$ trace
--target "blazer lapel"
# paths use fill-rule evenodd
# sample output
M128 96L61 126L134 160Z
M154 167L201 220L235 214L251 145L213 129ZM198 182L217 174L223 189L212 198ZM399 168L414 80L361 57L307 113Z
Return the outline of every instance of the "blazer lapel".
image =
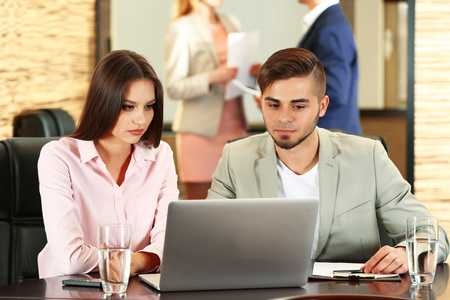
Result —
M219 67L219 62L217 54L211 33L209 30L208 25L201 19L200 15L196 13L192 13L190 16L191 22L192 20L194 30L199 34L204 42L204 45L210 55L212 60L213 60L216 67Z
M258 189L259 194L261 198L270 198L277 197L277 179L276 158L275 147L272 139L268 133L266 133L267 137L265 144L261 148L261 158L256 161L255 169L255 173L257 177Z
M319 136L319 171L320 193L320 219L318 245L315 256L317 258L322 251L328 239L333 221L335 208L339 171L339 163L336 157L338 153L336 148L329 136L330 132L325 129L317 128Z
M316 27L318 26L319 20L323 13L313 22L313 23L307 31L303 36L298 44L297 48L304 48L309 42L313 37L312 38L313 32L314 32Z
M310 36L313 29L311 26L301 39L297 46L297 48L304 48L305 46L305 45L309 39L309 35Z

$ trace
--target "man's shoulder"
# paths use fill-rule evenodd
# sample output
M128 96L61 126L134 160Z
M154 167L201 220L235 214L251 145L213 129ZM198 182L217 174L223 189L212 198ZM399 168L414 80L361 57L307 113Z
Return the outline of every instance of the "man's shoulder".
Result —
M271 138L268 132L264 132L264 133L255 134L248 136L235 139L228 142L229 147L236 148L254 146L261 146L266 144Z
M341 8L339 4L334 4L336 5L332 5L323 11L319 17L322 16L322 17L335 18L342 18L346 19L345 15Z
M373 140L377 140L378 136L359 134L346 133L345 131L339 130L332 130L319 127L318 126L318 131L320 132L322 136L328 136L330 139L335 140L340 140L348 142L355 142L357 143L363 141L363 142L367 140L368 139Z
M275 151L274 148L274 143L269 133L265 132L265 133L256 134L241 138L229 141L225 147L227 152L230 157L237 157L249 159L253 158L259 158L270 154Z
M322 13L316 20L315 25L325 30L332 31L338 31L343 29L352 31L351 27L348 21L340 7L338 3L337 5L333 5L328 8L324 11Z
M321 145L326 145L330 144L325 140L327 139L332 145L338 149L340 153L350 152L353 156L355 151L360 154L371 153L377 142L380 142L384 147L387 151L387 147L383 137L376 136L372 135L366 135L348 134L344 132L340 131L331 131L327 129L318 128L319 134L321 141L320 140ZM364 149L369 150L364 152Z

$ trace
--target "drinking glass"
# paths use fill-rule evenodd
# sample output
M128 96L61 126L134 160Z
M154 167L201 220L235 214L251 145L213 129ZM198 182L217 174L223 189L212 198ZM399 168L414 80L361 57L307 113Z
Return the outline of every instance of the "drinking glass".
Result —
M406 241L409 272L412 283L415 284L423 285L432 283L436 271L438 251L439 231L439 223L437 218L431 217L408 217L407 222Z
M103 224L98 226L98 234L99 270L104 292L108 294L120 294L125 293L128 284L131 262L131 239L132 229L130 224Z

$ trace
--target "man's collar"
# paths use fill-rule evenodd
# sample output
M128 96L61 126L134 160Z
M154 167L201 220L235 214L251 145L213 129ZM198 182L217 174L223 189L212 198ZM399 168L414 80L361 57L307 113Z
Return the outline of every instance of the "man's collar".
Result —
M320 15L321 13L331 6L337 4L339 4L339 0L326 0L321 3L308 12L304 17L302 21L303 27L303 33L305 34Z

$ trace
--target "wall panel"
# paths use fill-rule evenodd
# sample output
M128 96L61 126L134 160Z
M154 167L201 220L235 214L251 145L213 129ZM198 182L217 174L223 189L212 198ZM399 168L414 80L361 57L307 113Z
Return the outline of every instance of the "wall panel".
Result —
M430 210L432 214L440 218L441 223L449 234L450 232L450 98L450 21L448 17L450 13L450 5L448 0L416 0L415 64L415 139L414 143L415 151L415 193Z
M89 82L96 60L95 0L0 0L0 46L0 140L12 136L12 120L15 115L26 109L47 108L62 108L78 120L87 90Z

